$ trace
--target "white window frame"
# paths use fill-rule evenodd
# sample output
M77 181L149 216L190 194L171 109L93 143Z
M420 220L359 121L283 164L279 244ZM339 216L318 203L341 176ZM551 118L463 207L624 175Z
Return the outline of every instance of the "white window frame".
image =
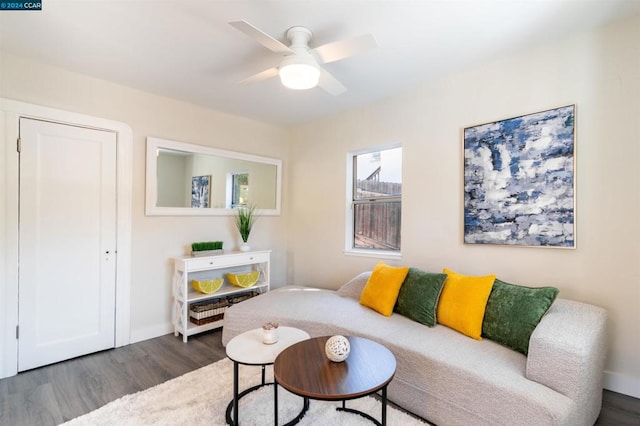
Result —
M233 202L233 190L234 176L238 175L245 174L249 177L249 170L239 170L227 173L226 182L225 207L229 209L233 209L237 207Z
M386 144L364 148L348 152L346 156L346 174L345 225L345 245L344 254L353 256L368 257L383 259L398 260L402 260L402 246L400 251L379 249L370 249L354 248L354 214L353 209L354 181L354 157L359 155L402 147L400 141ZM402 194L401 196L401 204L402 202Z

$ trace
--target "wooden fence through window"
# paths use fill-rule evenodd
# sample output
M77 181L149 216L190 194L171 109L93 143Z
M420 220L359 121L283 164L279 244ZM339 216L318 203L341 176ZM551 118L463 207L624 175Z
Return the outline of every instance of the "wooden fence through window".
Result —
M356 204L354 218L355 248L367 248L393 250L399 250L401 237L400 233L401 215L401 201L379 201L374 203ZM375 197L401 194L401 183L367 181L358 181L358 194L359 198Z

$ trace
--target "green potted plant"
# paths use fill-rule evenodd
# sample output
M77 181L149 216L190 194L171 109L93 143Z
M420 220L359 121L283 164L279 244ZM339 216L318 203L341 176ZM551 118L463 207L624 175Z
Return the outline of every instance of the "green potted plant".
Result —
M249 251L250 247L247 243L251 230L256 218L255 211L255 206L251 205L245 205L241 206L238 206L236 215L234 216L234 220L237 228L241 236L243 243L240 248L241 251Z
M195 242L191 245L193 257L208 256L223 253L223 241L210 241L208 242Z

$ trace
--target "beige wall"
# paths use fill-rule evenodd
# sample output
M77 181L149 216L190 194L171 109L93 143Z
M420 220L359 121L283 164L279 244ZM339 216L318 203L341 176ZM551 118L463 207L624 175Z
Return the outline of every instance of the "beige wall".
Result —
M588 302L608 308L611 316L607 385L640 397L640 223L637 217L640 210L640 20L637 19L480 66L424 86L405 95L293 129L290 183L289 282L336 288L354 274L371 267L379 260L344 255L346 152L360 148L399 141L404 145L403 174L402 261L389 263L415 266L436 272L445 267L467 274L495 273L503 280L532 286L557 285L561 297ZM577 107L577 250L463 245L462 136L463 127L575 103Z
M241 240L230 217L145 217L144 212L145 188L145 137L151 136L283 159L283 181L287 180L289 135L285 129L195 106L191 104L157 96L112 83L29 61L6 54L1 56L0 97L99 117L122 122L133 129L133 203L132 236L131 335L134 341L168 333L171 317L171 283L172 265L169 258L187 254L191 243L195 241L223 240L225 249L238 249ZM253 249L272 249L272 280L275 285L284 285L286 276L286 256L287 214L277 217L262 217L253 230L250 240ZM286 210L286 197L282 207Z

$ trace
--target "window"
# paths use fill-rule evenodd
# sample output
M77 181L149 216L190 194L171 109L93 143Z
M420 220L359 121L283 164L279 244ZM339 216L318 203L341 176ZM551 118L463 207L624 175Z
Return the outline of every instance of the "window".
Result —
M347 237L346 250L352 252L367 251L388 252L395 254L399 253L401 246L401 204L402 182L402 147L398 144L390 146L348 153L348 174L349 179L348 200Z
M236 207L242 205L246 205L248 201L249 175L247 172L242 172L240 173L232 173L232 207Z

